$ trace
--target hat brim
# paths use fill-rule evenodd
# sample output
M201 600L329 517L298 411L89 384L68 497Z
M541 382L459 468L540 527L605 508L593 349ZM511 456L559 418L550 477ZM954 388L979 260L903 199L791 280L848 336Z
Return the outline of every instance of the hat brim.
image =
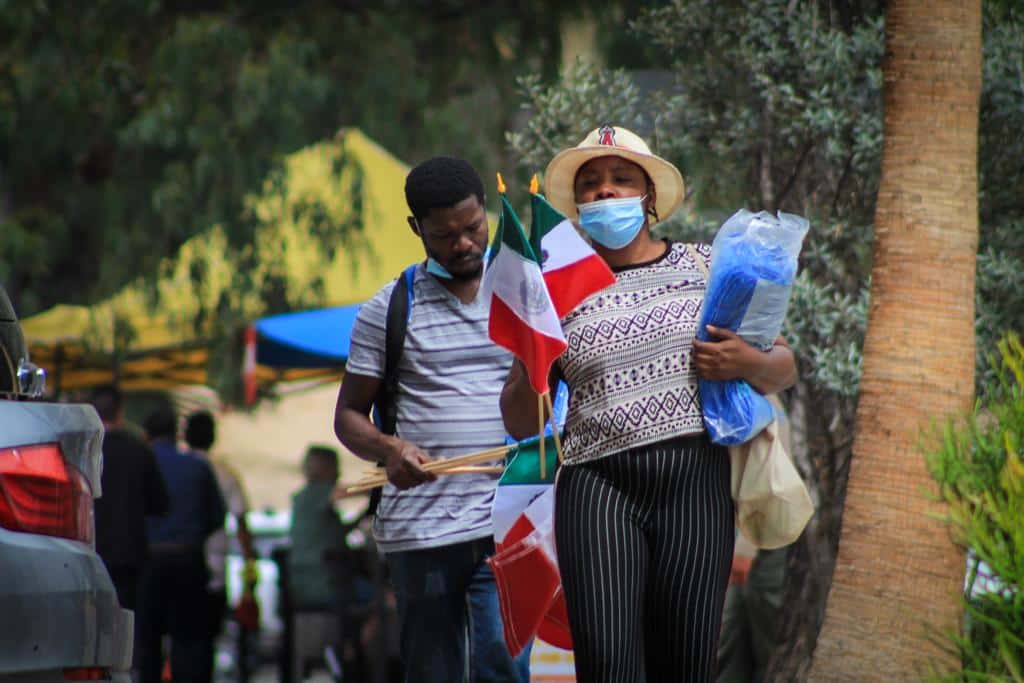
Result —
M553 206L567 217L576 218L578 214L574 190L575 177L580 167L592 159L609 156L617 156L632 162L643 168L654 184L656 197L655 208L660 222L670 217L682 203L685 191L685 185L681 174L674 165L658 156L640 153L619 147L603 145L564 149L552 159L544 174L545 196Z

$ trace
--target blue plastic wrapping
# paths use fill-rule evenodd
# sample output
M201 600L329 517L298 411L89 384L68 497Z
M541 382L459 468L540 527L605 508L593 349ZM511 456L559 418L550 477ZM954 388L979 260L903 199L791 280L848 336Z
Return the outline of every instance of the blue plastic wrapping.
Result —
M784 321L797 268L799 251L809 226L807 219L792 214L780 213L776 217L767 212L752 213L742 209L727 220L719 230L712 245L712 262L697 338L704 341L712 339L704 327L709 324L734 331L747 342L763 350L769 349L778 335ZM744 443L758 434L774 417L773 409L767 400L744 380L714 381L700 379L699 384L705 424L713 443L729 446Z

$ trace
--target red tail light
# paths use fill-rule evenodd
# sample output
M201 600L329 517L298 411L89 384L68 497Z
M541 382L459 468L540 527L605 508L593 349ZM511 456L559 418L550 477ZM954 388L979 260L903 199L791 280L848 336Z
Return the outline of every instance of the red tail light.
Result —
M63 671L64 679L68 681L110 681L111 677L109 669L101 667L81 667L79 668L65 668Z
M91 543L93 534L91 486L81 472L66 463L58 444L42 444L29 446L0 449L0 525L10 530L56 536Z

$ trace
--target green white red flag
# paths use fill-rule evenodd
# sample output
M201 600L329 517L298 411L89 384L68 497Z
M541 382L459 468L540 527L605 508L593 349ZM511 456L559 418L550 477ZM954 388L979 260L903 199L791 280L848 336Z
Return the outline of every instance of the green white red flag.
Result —
M484 295L490 297L489 335L495 343L509 350L522 361L534 390L540 395L548 391L548 375L553 362L567 347L558 316L545 283L540 264L506 196L501 193L502 211L483 282Z
M541 194L534 192L531 197L532 219L530 242L542 265L542 271L551 298L560 320L590 295L615 283L615 276L606 263L579 234L572 222L554 208Z
M536 637L556 647L571 649L572 643L564 595L558 570L554 533L554 489L552 485L557 465L554 437L547 437L545 450L546 467L539 468L540 448L537 438L521 442L509 462L496 490L492 511L496 551L488 561L495 576L506 644L511 654L515 656Z

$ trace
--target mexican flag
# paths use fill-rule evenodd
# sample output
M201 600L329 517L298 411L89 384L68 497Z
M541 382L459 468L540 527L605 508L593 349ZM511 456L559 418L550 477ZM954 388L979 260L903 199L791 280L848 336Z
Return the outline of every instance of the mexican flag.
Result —
M495 343L509 350L523 362L534 390L540 395L548 391L548 375L553 362L567 348L559 319L546 287L540 265L506 196L501 193L502 210L483 284L485 295L490 297L489 335Z
M496 552L488 561L495 576L506 644L511 654L515 656L536 637L556 647L571 649L572 644L564 596L558 571L554 534L554 489L552 485L557 464L554 437L548 437L545 442L546 476L541 477L539 440L535 438L521 442L509 462L496 490L492 513L496 546Z
M532 219L530 239L531 247L540 258L544 278L559 318L563 317L590 295L615 283L615 276L605 262L578 233L571 221L551 206L541 194L534 192L531 197Z

